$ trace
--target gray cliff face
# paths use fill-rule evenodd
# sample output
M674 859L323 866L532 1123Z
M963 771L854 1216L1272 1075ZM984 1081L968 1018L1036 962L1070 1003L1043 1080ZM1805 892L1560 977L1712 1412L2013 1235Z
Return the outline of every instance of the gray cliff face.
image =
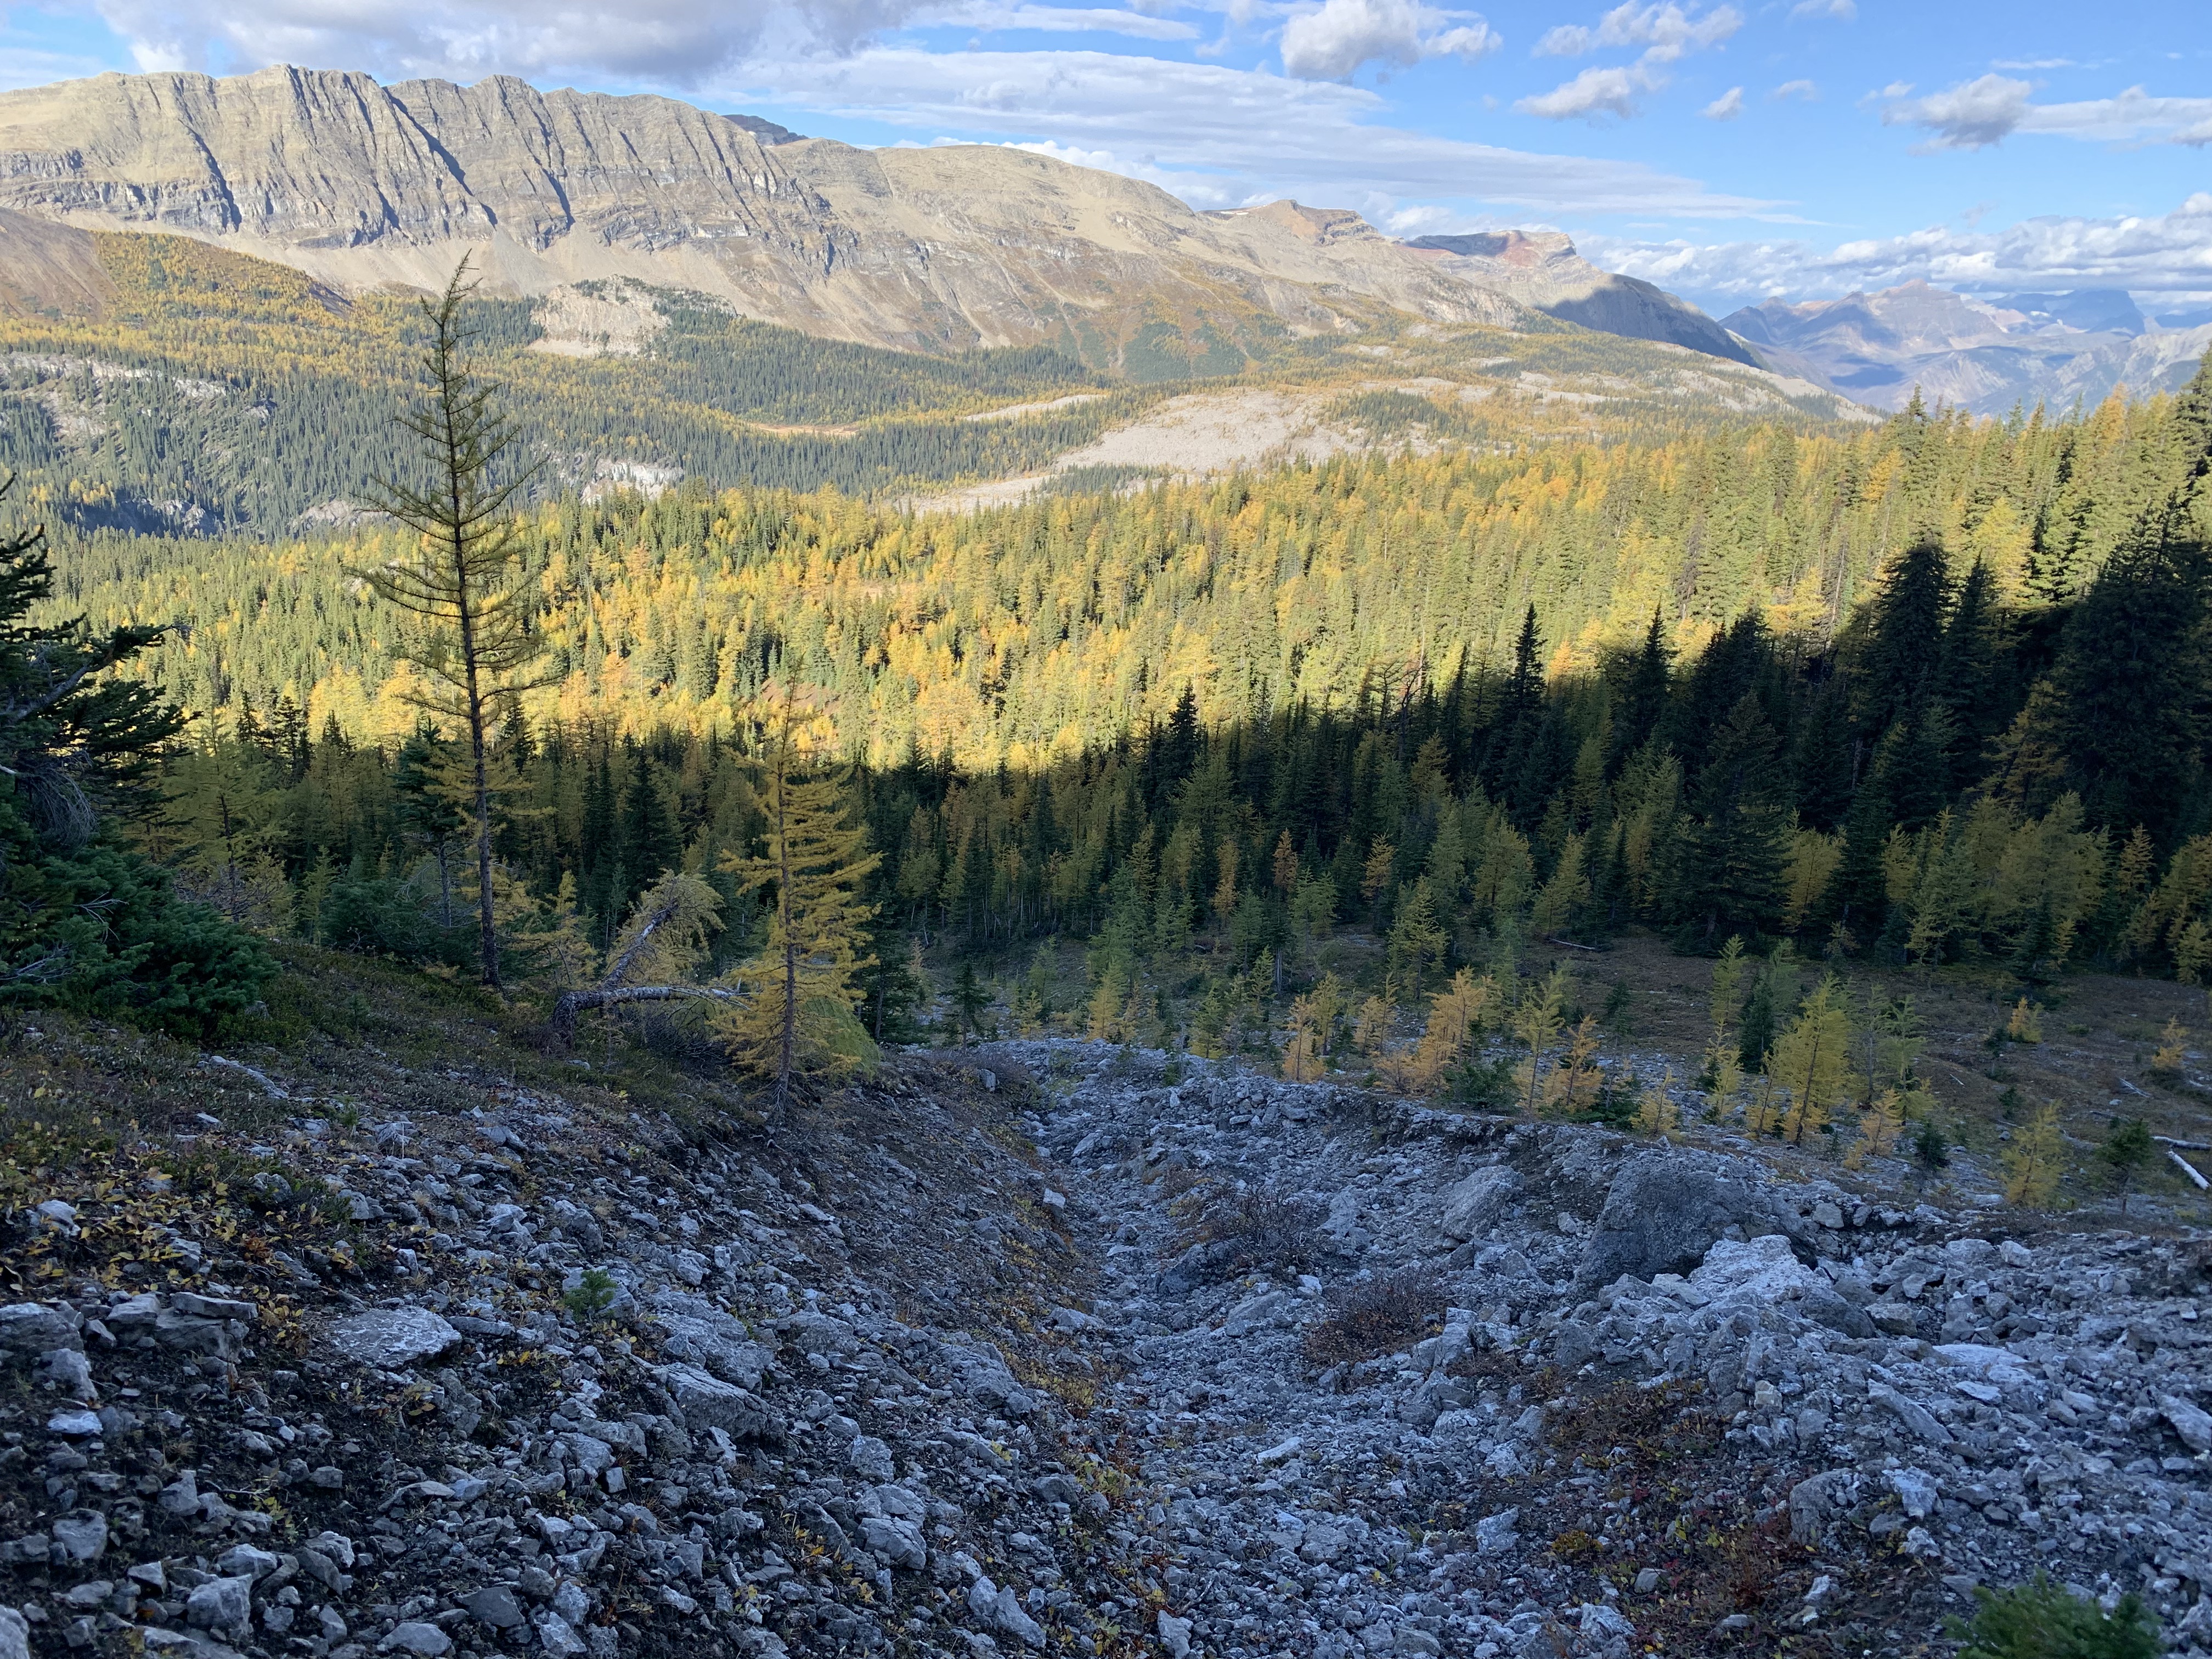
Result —
M1153 185L993 145L872 152L663 98L540 90L512 77L381 85L365 74L276 68L228 80L193 74L116 75L0 94L0 206L83 228L184 233L295 265L339 287L438 283L469 249L495 286L531 295L590 278L625 276L714 294L752 316L815 332L923 349L1056 341L1096 357L1161 317L1187 329L1329 333L1395 317L1513 327L1534 309L1595 328L1747 362L1741 347L1693 309L1649 286L1595 271L1560 237L1509 235L1497 251L1401 244L1351 213L1283 202L1229 213L1199 213Z

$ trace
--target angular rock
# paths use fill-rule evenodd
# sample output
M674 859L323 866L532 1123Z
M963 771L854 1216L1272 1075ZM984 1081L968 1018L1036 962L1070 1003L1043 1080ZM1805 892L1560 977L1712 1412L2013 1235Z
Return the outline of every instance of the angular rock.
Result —
M1861 1479L1855 1469L1834 1469L1818 1474L1796 1483L1791 1489L1788 1499L1792 1541L1810 1547L1820 1545L1829 1534L1837 1518L1857 1501Z
M217 1570L225 1576L241 1577L256 1581L276 1571L279 1565L278 1557L252 1546L241 1544L224 1553L216 1562Z
M1719 1239L1710 1247L1701 1265L1688 1275L1688 1283L1714 1303L1774 1304L1787 1297L1800 1297L1817 1290L1834 1295L1820 1274L1799 1263L1787 1238L1775 1233L1745 1241Z
M719 1428L735 1439L776 1440L781 1438L781 1422L759 1397L693 1365L672 1364L655 1368L653 1374L684 1412L687 1424L702 1428Z
M82 1316L72 1308L54 1309L33 1302L0 1307L0 1351L25 1355L37 1355L59 1346L82 1347Z
M1159 1641L1171 1659L1188 1659L1191 1650L1192 1620L1171 1615L1163 1609L1157 1615L1156 1630Z
M1046 1638L1043 1631L1024 1610L1012 1588L998 1589L988 1577L979 1577L968 1591L967 1600L971 1613L987 1626L1030 1646L1043 1646Z
M2212 1417L2186 1400L2172 1394L2160 1396L2159 1408L2181 1439L2192 1451L2203 1452L2212 1449Z
M1519 1511L1517 1507L1505 1510L1479 1520L1475 1528L1479 1553L1486 1555L1502 1553L1513 1548L1518 1542L1516 1528Z
M332 1328L329 1337L333 1346L356 1363L381 1370L397 1370L441 1354L463 1340L462 1334L437 1313L425 1308L408 1307L392 1310L370 1310L348 1316Z
M920 1526L915 1521L892 1516L865 1516L861 1523L863 1546L893 1568L918 1571L927 1565L927 1548Z
M1914 1520L1923 1519L1932 1513L1940 1496L1940 1490L1934 1478L1917 1468L1908 1467L1885 1471L1884 1480L1896 1495L1905 1515Z
M1954 1442L1949 1431L1924 1407L1887 1384L1872 1382L1869 1386L1869 1397L1886 1406L1918 1437L1935 1446L1949 1446Z
M186 1355L201 1355L234 1360L243 1353L244 1340L231 1327L230 1322L195 1316L168 1309L156 1316L151 1333L159 1346Z
M380 1650L398 1650L419 1656L421 1659L439 1659L452 1650L453 1644L451 1638L436 1625L421 1621L406 1621L399 1624L380 1644Z
M854 1437L848 1449L848 1462L855 1473L873 1482L888 1482L895 1479L896 1472L890 1446L879 1437L859 1434Z
M1478 1170L1446 1191L1439 1224L1443 1232L1454 1240L1468 1241L1485 1234L1522 1187L1520 1176L1509 1167L1493 1167Z
M1590 1237L1575 1282L1577 1292L1587 1292L1626 1274L1647 1280L1659 1273L1691 1273L1732 1226L1752 1237L1782 1231L1774 1202L1746 1180L1723 1173L1688 1154L1661 1151L1635 1156L1615 1175Z
M217 1577L192 1589L186 1601L186 1621L195 1627L228 1632L242 1632L249 1621L252 1609L251 1596L253 1581L250 1577Z
M105 1553L109 1539L109 1524L106 1516L94 1510L76 1510L48 1523L54 1544L71 1564L94 1561Z

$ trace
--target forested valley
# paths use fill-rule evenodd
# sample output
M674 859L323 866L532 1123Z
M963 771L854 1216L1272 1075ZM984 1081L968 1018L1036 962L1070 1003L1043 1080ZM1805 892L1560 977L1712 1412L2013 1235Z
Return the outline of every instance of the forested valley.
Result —
M1597 944L1624 929L1655 929L1685 950L2001 964L2026 988L2091 963L2194 980L2212 965L2212 798L2205 789L2203 488L2212 444L2212 377L2179 399L2001 425L1916 410L1849 441L1775 432L1497 459L1401 456L925 520L827 495L679 491L530 514L520 563L545 649L538 682L504 707L496 738L501 923L520 970L586 980L657 881L688 871L715 894L696 972L705 983L759 947L768 913L738 873L763 841L763 701L800 690L876 860L865 879L870 967L852 985L873 1036L911 1038L932 1004L941 1024L1048 1020L1150 1043L1279 1048L1291 999L1315 988L1318 946L1342 929L1372 937L1371 983L1343 989L1332 1041L1348 1043L1362 996L1416 1011L1462 968L1510 969L1527 940ZM139 829L149 851L240 924L459 968L470 959L474 887L452 736L421 720L390 611L346 574L389 551L374 536L345 547L225 545L213 568L81 559L70 599L94 614L191 616L149 672L200 717L165 765L167 803ZM1073 944L1085 947L1079 994L1053 963Z

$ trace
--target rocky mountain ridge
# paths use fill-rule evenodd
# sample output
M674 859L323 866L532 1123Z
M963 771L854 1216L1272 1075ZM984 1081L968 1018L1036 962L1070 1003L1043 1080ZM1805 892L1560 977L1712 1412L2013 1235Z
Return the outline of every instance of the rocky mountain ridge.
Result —
M277 67L240 77L118 74L0 94L0 205L81 228L179 232L293 265L337 287L439 284L463 252L476 251L495 285L526 294L617 276L709 294L760 319L854 340L923 350L1050 342L1103 367L1128 339L1164 323L1218 344L1355 330L1382 318L1511 325L1533 312L1746 362L1743 350L1701 314L1647 285L1595 271L1560 238L1510 237L1497 249L1455 238L1398 243L1352 214L1283 202L1228 213L1199 213L1153 185L999 145L866 150L661 98L540 90L507 76L465 87L427 79L382 86L367 75Z

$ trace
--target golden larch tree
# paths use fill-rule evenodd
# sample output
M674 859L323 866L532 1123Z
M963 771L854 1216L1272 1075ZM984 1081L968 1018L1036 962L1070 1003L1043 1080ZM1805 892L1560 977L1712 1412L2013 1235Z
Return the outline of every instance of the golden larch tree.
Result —
M1834 978L1831 975L1820 981L1775 1044L1766 1073L1778 1088L1787 1091L1790 1104L1783 1122L1783 1137L1798 1146L1825 1127L1836 1104L1844 1095L1851 1029L1849 1015Z
M874 908L861 900L861 887L881 858L866 848L866 829L846 822L845 779L839 770L806 771L806 740L823 723L818 711L805 707L796 689L786 688L770 698L762 805L767 817L766 849L758 856L725 854L722 866L738 875L741 890L769 894L767 939L739 975L744 995L720 1012L715 1022L738 1064L775 1081L771 1122L782 1121L795 1078L805 1073L836 1073L866 1066L873 1047L852 1011L862 995L855 977L876 961L865 953Z

